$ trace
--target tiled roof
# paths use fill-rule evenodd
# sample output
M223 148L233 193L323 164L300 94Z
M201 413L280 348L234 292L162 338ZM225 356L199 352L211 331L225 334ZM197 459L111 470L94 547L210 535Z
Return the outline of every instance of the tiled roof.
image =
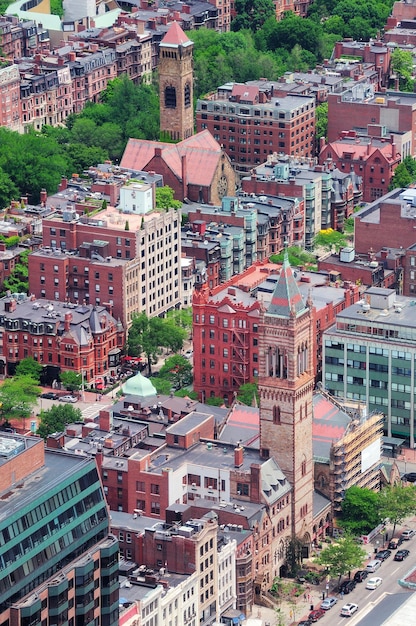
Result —
M300 291L290 265L289 261L287 247L284 253L284 259L280 275L276 284L270 305L268 309L268 314L284 317L289 317L293 314L297 315L306 309L305 305Z
M169 29L161 41L161 45L173 45L178 46L180 45L184 46L192 44L192 43L177 22L173 22Z
M161 150L161 158L176 177L182 181L182 156L186 156L186 163L187 183L193 185L208 186L212 183L222 151L220 146L207 129L197 134L176 144L130 138L120 164L122 168L137 170L145 170L155 155L156 148Z

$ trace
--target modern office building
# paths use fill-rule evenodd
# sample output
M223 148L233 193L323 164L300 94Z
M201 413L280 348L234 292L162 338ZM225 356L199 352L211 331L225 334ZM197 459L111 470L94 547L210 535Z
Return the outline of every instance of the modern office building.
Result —
M416 385L416 331L415 300L407 297L398 296L394 290L374 287L366 291L362 300L338 313L335 325L323 333L323 380L326 390L336 397L356 400L366 407L367 412L384 412L384 428L388 436L397 436L406 439L412 449L415 442L415 421L414 416Z
M94 460L84 456L47 450L42 439L3 433L0 438L0 621L3 626L48 626L63 624L70 626L91 625L112 626L118 624L118 543L115 537L109 534L109 517L101 483Z

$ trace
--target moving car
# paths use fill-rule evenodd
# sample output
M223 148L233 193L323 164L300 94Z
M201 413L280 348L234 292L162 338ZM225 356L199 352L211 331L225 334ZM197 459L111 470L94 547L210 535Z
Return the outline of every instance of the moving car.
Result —
M320 608L324 610L328 610L332 608L337 602L337 598L333 596L328 596L327 598L323 600L320 606Z
M353 615L358 609L358 605L353 603L348 603L342 607L340 614L342 616L349 617Z
M356 581L354 580L349 580L343 582L340 587L340 593L348 594L354 590L356 586Z
M354 580L358 583L363 582L367 577L368 576L368 572L365 570L360 570L356 572L354 576Z
M311 622L316 622L325 615L325 610L323 610L320 608L318 609L316 609L310 612L308 618Z
M394 557L394 560L397 561L402 561L409 556L410 552L409 550L405 549L402 549L398 550Z
M53 392L45 392L40 395L40 398L55 400L57 400L59 395Z
M63 395L65 396L60 396L59 399L60 402L72 403L76 403L78 400L78 398L74 396L70 395Z
M391 556L391 551L389 550L381 550L377 552L377 560L379 560L384 561Z
M407 541L405 540L409 540L414 536L415 532L413 529L406 529L408 530L404 530L401 535L401 539Z
M366 589L373 590L380 586L382 582L382 578L378 577L369 578L366 584Z

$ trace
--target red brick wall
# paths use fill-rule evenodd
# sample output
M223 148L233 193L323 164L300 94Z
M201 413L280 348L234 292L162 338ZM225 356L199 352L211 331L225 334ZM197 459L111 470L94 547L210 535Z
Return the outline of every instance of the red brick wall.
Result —
M32 445L34 439L31 439L31 446L7 461L2 465L0 475L0 492L4 492L8 490L14 485L25 478L33 472L41 468L44 464L44 441L41 439Z

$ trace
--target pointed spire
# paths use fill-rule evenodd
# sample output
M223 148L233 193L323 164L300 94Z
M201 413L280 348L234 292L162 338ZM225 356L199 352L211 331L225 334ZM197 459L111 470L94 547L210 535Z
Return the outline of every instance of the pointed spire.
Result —
M162 45L175 46L188 46L194 44L187 36L179 24L175 20L172 24L169 29L166 33L161 42Z
M284 258L282 267L267 313L281 317L287 317L296 316L306 309L303 299L298 287L289 262L288 249L287 243L285 243Z

